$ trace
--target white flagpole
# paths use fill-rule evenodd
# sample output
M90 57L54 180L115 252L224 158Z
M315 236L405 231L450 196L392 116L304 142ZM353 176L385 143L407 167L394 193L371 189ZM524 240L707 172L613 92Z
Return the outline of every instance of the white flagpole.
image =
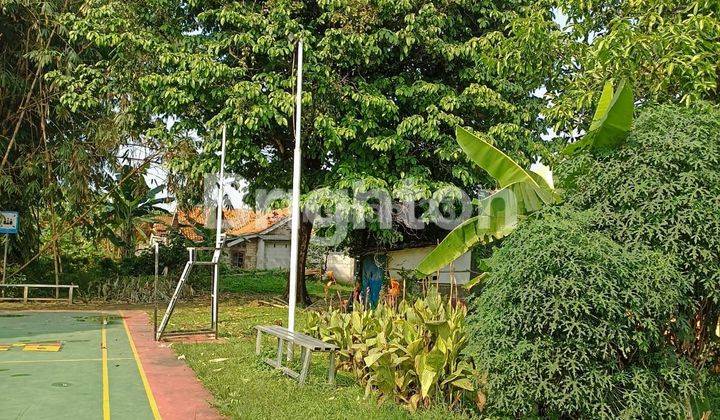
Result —
M218 184L219 184L217 204L216 233L216 248L220 248L221 242L222 216L222 206L224 195L224 172L226 149L226 125L223 125L221 151L221 160Z
M299 204L300 196L301 164L301 106L302 84L303 46L302 39L298 41L296 101L295 120L295 141L293 163L293 183L292 198L291 221L291 254L289 280L288 330L294 331L295 323L295 313L297 289L298 256L299 240L300 214L300 208Z
M215 333L215 338L217 338L219 313L218 315L219 285L219 266L220 248L222 244L221 236L222 230L222 212L224 193L224 172L226 149L226 125L223 125L222 136L220 169L218 183L217 215L216 218L216 234L215 249L213 252L213 262L214 260L212 279L212 297L211 320L212 328Z

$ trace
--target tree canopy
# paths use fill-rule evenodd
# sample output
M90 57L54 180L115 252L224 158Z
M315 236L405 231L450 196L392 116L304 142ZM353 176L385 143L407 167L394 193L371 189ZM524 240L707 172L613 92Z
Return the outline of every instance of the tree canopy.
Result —
M484 131L521 163L528 164L548 152L538 135L547 129L547 121L536 117L548 103L533 93L553 76L552 52L538 44L524 50L533 56L515 56L516 66L500 66L493 54L499 43L519 43L529 38L525 30L497 39L510 22L540 13L550 34L558 29L549 10L540 10L527 1L507 2L372 1L306 2L279 0L256 3L193 2L173 14L148 16L148 11L165 5L164 1L148 3L102 2L65 17L72 40L113 51L109 59L63 74L54 74L57 85L74 88L59 99L70 108L93 108L109 102L118 104L118 118L127 128L167 145L166 162L184 183L198 182L205 173L216 171L217 129L224 123L228 128L228 170L242 175L250 184L250 190L290 187L293 142L290 127L293 110L293 47L301 36L305 41L303 136L303 191L322 187L351 188L359 181L367 188L400 189L419 198L430 198L431 192L446 185L475 186L490 181L471 169L452 136L456 126L469 125ZM194 135L204 139L201 144L194 143ZM520 65L530 59L532 66ZM142 11L144 18L134 19Z
M293 48L300 36L305 40L305 92L303 96L303 192L319 187L350 188L360 180L367 188L384 187L415 198L426 198L448 186L478 189L494 185L489 176L473 167L453 139L455 126L472 127L525 168L539 158L553 165L555 144L540 139L552 127L562 145L575 127L587 125L603 82L627 79L640 105L664 100L688 105L700 99L717 102L718 17L714 1L567 1L371 0L223 2L214 1L132 0L45 1L41 3L5 0L0 11L2 54L0 152L7 156L0 171L0 203L19 207L30 224L23 224L24 260L39 250L41 207L66 213L62 218L84 224L83 209L104 201L96 197L115 182L107 166L118 166L117 153L130 143L147 147L170 171L168 186L182 205L200 202L202 175L216 171L220 124L227 124L229 135L228 169L250 181L250 191L291 185ZM397 240L398 232L370 224L376 241ZM305 199L337 206L337 198L321 194Z

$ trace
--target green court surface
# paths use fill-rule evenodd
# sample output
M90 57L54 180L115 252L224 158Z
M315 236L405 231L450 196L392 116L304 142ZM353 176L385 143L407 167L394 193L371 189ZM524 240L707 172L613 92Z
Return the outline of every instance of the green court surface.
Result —
M84 312L0 312L0 419L154 419L153 411L124 322L117 314L107 314ZM54 351L57 342L61 345L59 351Z

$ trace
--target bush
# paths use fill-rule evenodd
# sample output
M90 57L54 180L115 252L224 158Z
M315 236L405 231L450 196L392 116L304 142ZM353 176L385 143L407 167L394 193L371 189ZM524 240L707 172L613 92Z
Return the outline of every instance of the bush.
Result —
M613 417L676 418L682 415L687 398L696 391L693 367L681 358L676 357L664 337L673 316L685 302L690 285L674 268L671 260L661 254L642 249L626 249L605 235L594 231L591 222L597 215L556 208L535 215L520 226L489 259L491 270L479 295L470 299L471 314L468 318L471 342L468 352L487 375L488 408L492 414L507 416Z
M425 298L421 298L410 304L406 301L401 301L397 309L380 304L375 310L363 310L361 305L354 305L355 309L351 314L332 311L322 313L310 312L306 325L307 332L339 347L340 362L339 367L352 371L369 393L373 389L380 392L383 398L389 398L407 405L414 410L420 405L429 406L433 399L443 400L452 406L475 400L477 396L473 382L473 366L459 355L467 343L465 324L466 308L452 306L442 298L436 290L431 290Z
M696 333L687 335L688 343L680 347L689 350L698 366L711 355L710 344L717 339L714 332L719 313L720 291L720 109L705 104L692 108L667 105L648 108L641 113L625 146L608 154L597 156L582 155L568 160L557 168L559 187L565 189L568 202L579 209L596 209L598 216L597 225L621 244L645 244L656 250L675 256L681 270L692 281L695 306L686 318L699 322L700 327Z

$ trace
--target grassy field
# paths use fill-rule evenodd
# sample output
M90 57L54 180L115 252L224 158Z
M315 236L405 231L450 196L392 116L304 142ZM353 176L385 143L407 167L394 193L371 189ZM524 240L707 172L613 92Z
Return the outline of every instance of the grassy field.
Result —
M219 330L224 341L217 343L195 344L173 344L176 353L187 361L204 385L215 397L217 406L221 413L233 418L263 418L346 419L350 418L397 419L411 418L432 419L466 418L458 413L452 413L440 406L413 414L393 402L379 402L374 397L365 398L365 391L348 373L338 372L336 387L326 385L328 360L320 354L313 356L309 383L303 386L265 364L254 352L255 340L254 326L260 324L286 323L288 309L276 304L284 288L284 276L256 273L256 275L229 276L223 289L234 292L221 301ZM208 303L195 302L180 306L170 328L199 328L206 325L208 316ZM309 292L322 302L323 286L318 281L308 284ZM274 343L269 339L263 344L268 356L274 353ZM304 323L305 317L302 311L298 311L298 324ZM346 296L347 288L343 286L341 293Z

